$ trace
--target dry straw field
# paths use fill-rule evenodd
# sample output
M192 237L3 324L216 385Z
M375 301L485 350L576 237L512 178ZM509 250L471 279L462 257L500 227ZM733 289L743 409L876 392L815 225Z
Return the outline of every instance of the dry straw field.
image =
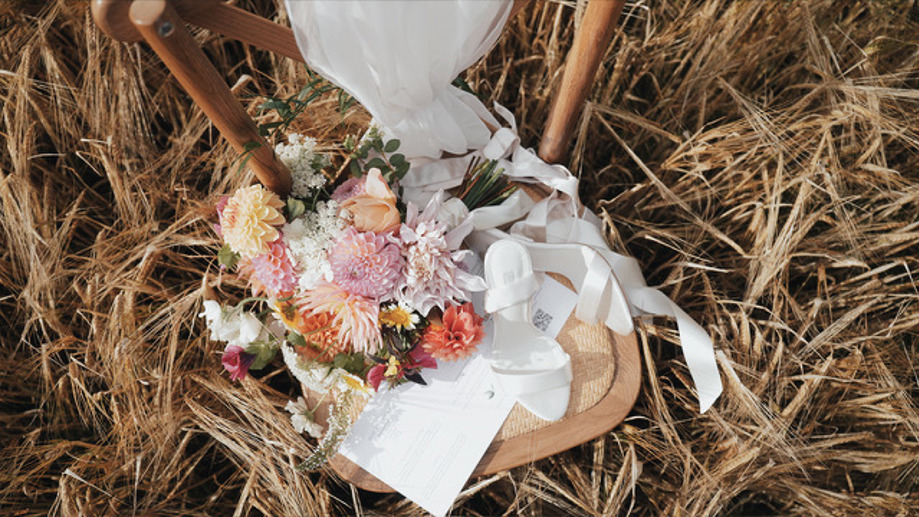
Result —
M700 415L671 320L645 320L639 326L643 374L642 394L628 419L611 434L553 458L469 483L453 513L467 515L915 515L919 510L919 6L916 0L817 0L811 1L631 0L591 94L569 165L582 179L582 198L604 216L613 248L637 256L649 278L705 326L715 340L726 392L710 412ZM216 269L213 203L252 176L235 170L236 156L146 46L115 43L93 27L85 0L4 0L0 5L0 477L0 515L224 515L423 514L399 496L359 493L327 471L301 474L294 467L313 445L293 432L283 405L295 390L285 369L234 385L221 371L218 344L208 342L199 319L205 272L225 297L241 296L242 284ZM536 145L581 4L539 1L514 18L497 46L465 78L476 91L516 112L525 144ZM304 67L199 30L195 36L254 114L263 95L290 95L307 80ZM357 106L341 115L334 94L311 105L296 129L320 138L341 164L340 139L363 130L369 118ZM273 0L245 0L245 8L282 19Z

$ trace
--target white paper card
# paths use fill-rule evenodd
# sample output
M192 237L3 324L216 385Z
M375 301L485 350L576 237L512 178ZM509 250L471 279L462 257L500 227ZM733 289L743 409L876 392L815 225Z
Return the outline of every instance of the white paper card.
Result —
M376 394L364 409L341 446L339 452L434 515L445 515L514 405L514 399L497 389L487 359L480 353L468 360L454 363L441 362L436 370L425 370L421 373L429 385L405 384Z
M339 449L339 453L438 517L446 514L507 417L515 402L513 397L502 392L493 376L489 363L492 335L490 319L485 326L486 336L477 353L470 359L453 363L440 361L437 369L421 371L427 386L409 383L387 390L383 388L368 403ZM534 317L542 311L543 330L554 339L575 307L577 295L547 276L533 303Z

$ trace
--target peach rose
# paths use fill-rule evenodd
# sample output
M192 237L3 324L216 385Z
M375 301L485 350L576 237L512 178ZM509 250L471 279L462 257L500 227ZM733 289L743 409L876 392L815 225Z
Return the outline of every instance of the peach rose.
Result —
M360 232L366 232L370 231L378 233L388 232L397 229L401 223L400 215L396 205L396 197L383 178L379 169L373 168L368 173L363 193L351 197L342 202L341 209L350 213L352 225Z

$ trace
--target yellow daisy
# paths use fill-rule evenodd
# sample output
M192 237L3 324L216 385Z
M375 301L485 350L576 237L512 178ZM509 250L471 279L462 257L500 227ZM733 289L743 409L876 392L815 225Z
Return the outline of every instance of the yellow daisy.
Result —
M381 308L379 319L380 325L395 328L398 330L414 330L420 320L418 314L413 311L401 303L397 304L392 304Z

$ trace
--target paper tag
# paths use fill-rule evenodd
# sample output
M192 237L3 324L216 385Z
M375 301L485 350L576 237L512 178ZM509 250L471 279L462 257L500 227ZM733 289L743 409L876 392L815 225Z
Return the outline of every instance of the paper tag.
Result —
M532 321L535 327L551 338L556 338L575 308L578 300L577 294L559 282L546 275L542 285L534 296L531 313Z

